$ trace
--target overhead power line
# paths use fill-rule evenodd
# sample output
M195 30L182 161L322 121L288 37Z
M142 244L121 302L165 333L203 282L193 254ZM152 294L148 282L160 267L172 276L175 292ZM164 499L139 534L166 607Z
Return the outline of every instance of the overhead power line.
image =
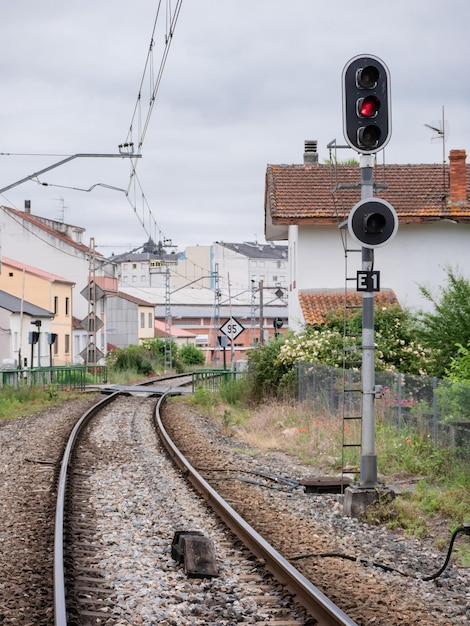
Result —
M119 146L120 151L129 149L136 155L130 162L130 175L127 190L127 198L146 233L151 239L155 239L157 231L161 234L161 230L158 226L147 201L140 181L137 175L136 169L139 161L138 157L142 154L143 146L156 100L182 4L183 0L165 0L165 9L162 8L163 0L159 0L148 52L129 129L124 143ZM164 18L163 35L163 47L158 68L155 72L156 40L157 28L161 23ZM148 85L148 103L144 102L146 91L146 85ZM137 147L134 153L134 145Z

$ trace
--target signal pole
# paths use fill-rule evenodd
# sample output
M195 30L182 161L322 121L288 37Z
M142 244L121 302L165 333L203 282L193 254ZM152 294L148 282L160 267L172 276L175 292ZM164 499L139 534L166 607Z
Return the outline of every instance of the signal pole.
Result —
M369 488L377 486L377 458L375 450L375 373L374 352L375 348L374 339L374 292L363 291L362 296L362 391L363 395L362 404L362 442L360 476L360 486ZM369 155L361 155L360 159L361 177L361 200L368 200L373 198L373 157ZM362 246L362 271L371 272L373 268L373 260L374 252L372 248Z
M357 290L362 292L362 430L360 476L360 487L371 490L377 486L377 458L375 448L375 400L376 394L374 352L374 292L379 290L379 273L373 271L374 261L374 248L386 244L396 233L399 224L396 212L388 202L374 198L374 183L373 179L374 155L388 143L391 133L390 75L387 67L379 58L372 55L358 55L350 60L343 69L342 79L343 107L343 133L348 145L360 154L361 182L361 201L354 206L348 218L348 228L351 234L362 246L362 271L358 273Z

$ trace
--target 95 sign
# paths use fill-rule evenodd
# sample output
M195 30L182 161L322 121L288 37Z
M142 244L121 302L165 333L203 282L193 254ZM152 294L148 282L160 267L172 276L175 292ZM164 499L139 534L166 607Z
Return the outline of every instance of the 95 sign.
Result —
M234 340L243 332L244 328L235 318L232 317L224 323L220 328L220 331L226 335L230 340Z
M357 271L357 292L380 292L380 271Z

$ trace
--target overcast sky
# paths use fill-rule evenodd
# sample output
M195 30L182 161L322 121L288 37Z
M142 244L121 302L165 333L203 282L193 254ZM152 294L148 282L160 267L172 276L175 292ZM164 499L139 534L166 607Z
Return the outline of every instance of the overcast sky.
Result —
M384 157L388 163L442 163L442 143L425 124L440 125L444 105L447 137L445 151L460 147L470 152L470 2L466 0L379 0L363 4L346 0L183 0L173 39L136 171L145 197L138 188L137 213L122 191L99 186L89 193L68 188L88 189L97 184L127 190L130 171L127 159L81 158L39 176L40 183L30 181L2 194L0 203L23 210L25 199L31 200L33 213L85 227L85 244L94 236L98 249L108 255L143 244L149 233L171 239L178 248L217 241L264 241L264 179L267 163L302 163L304 139L318 139L320 162L329 157L327 144L334 140L343 145L341 106L341 71L351 57L365 53L381 57L390 68L392 87L392 136ZM118 146L127 140L158 7L157 0L21 0L4 4L0 29L0 58L2 94L0 105L0 189L71 155L81 153L118 153ZM165 0L162 4L153 50L156 74L164 49L165 5L177 2ZM153 79L149 72L142 94L141 117L147 117L149 88ZM157 224L140 225L148 205ZM352 150L341 150L340 160L357 156ZM137 141L138 116L132 137Z

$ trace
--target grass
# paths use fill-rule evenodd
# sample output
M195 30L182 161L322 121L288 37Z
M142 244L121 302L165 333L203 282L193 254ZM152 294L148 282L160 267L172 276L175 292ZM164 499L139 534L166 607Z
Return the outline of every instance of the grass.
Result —
M12 419L30 415L42 411L48 407L58 405L66 401L80 396L78 392L58 390L55 386L51 385L43 387L32 387L25 385L20 387L6 386L0 388L0 418L7 419Z
M407 431L384 425L378 419L376 431L376 448L380 481L388 485L396 482L414 487L404 490L400 497L379 499L379 504L368 511L367 521L372 524L384 524L395 530L399 529L412 536L419 538L438 534L435 541L447 545L451 533L464 522L470 522L470 474L468 470L468 460L458 456L453 449L435 449L425 434L411 430ZM311 408L294 403L265 403L248 410L239 398L233 405L227 402L227 394L212 394L207 391L202 391L190 400L215 420L228 432L261 453L280 451L293 456L312 467L315 474L337 475L341 470L342 419L338 417L320 413L315 415ZM460 563L470 563L470 540L466 536L459 540ZM360 433L350 432L346 436L360 439ZM357 459L346 457L345 463L357 464Z

